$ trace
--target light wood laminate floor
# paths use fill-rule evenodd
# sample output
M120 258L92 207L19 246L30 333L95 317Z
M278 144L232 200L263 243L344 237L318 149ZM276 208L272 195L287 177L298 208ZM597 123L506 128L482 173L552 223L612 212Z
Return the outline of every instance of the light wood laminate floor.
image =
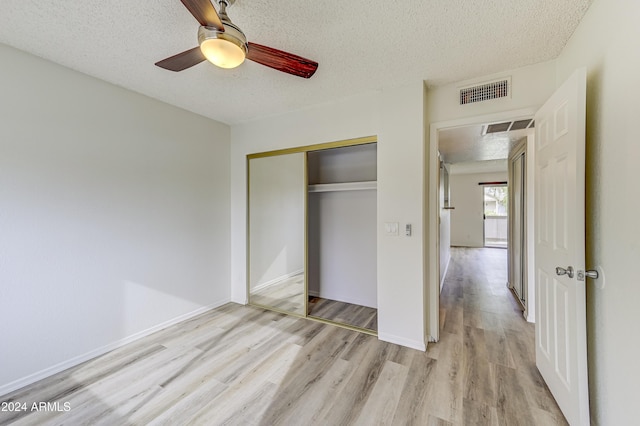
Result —
M452 248L452 256L440 299L440 341L429 348L428 354L449 366L440 371L441 376L437 380L443 383L451 397L448 404L443 404L438 415L457 424L525 425L567 425L564 417L535 366L534 325L525 321L519 304L506 286L507 278L507 250L496 248Z
M377 331L377 309L364 306L312 296L309 299L309 316L333 321L338 323L350 325L374 331Z
M257 290L252 290L250 297L250 302L254 304L277 309L288 312L304 316L304 274L300 273L291 277Z
M442 330L440 343L430 344L426 353L379 341L373 336L252 307L229 304L157 333L8 395L0 397L0 401L49 402L68 403L69 411L0 413L0 424L32 425L87 424L122 425L166 424L239 425L459 425L543 425L566 424L535 367L532 326L523 321L517 305L505 287L506 251L497 249L455 249L442 296Z

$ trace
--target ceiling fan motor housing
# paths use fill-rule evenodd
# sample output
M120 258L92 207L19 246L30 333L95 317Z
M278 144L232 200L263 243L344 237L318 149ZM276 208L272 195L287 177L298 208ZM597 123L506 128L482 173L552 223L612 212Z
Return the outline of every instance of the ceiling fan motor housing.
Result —
M201 26L198 31L198 41L201 46L202 42L208 39L220 39L229 41L241 48L246 55L248 49L246 36L239 27L234 24L226 13L226 7L235 3L235 0L217 0L220 7L218 14L219 16L224 28L222 31L216 27Z
M214 27L200 26L198 32L198 43L201 45L204 40L211 39L222 39L231 42L241 48L246 54L247 50L247 42L245 34L236 26L231 23L224 22L225 31L220 31Z

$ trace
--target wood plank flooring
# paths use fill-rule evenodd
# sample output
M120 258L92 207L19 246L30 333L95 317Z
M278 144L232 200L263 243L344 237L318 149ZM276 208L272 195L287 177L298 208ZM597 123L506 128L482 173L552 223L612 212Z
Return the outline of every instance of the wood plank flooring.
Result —
M89 424L120 425L375 425L548 425L567 424L534 366L533 327L525 322L505 285L506 251L497 249L455 249L442 296L442 330L440 343L430 344L426 353L383 342L372 336L252 307L229 304L152 335L78 366L0 398L4 401L59 403L60 411L0 412L0 424L31 425ZM484 270L476 270L478 265L488 265Z
M374 331L377 331L377 309L369 307L316 297L309 297L309 316L329 320L340 323L354 326Z
M304 272L255 291L252 291L250 295L250 303L267 307L275 308L287 312L303 315L305 314L304 307Z
M442 380L454 397L440 407L439 416L456 424L529 425L566 425L565 419L535 366L534 325L526 322L522 316L521 307L507 287L507 251L499 248L452 248L452 258L441 294L441 331L440 342L429 347L427 353L438 360L449 364L448 379Z
M304 274L299 274L250 293L250 304L272 308L304 316ZM367 329L377 331L377 309L348 303L311 296L309 300L309 316L333 321Z

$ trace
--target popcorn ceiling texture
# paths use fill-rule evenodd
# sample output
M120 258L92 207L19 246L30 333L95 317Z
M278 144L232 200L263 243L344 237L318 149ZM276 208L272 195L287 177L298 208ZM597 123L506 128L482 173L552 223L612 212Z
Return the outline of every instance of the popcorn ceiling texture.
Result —
M243 122L421 79L433 86L471 78L553 59L558 55L590 5L591 0L407 0L400 2L373 2L369 0L239 0L227 10L231 19L242 28L249 40L316 60L320 65L315 76L307 80L287 75L249 61L234 70L219 69L206 62L177 74L153 66L156 61L196 46L198 24L179 0L154 0L145 2L80 0L56 2L41 0L3 0L0 15L0 42L9 45L98 78L228 124Z

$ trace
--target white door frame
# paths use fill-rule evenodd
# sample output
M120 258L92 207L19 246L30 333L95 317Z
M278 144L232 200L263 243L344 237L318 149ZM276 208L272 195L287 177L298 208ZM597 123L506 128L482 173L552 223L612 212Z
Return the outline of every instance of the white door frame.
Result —
M524 268L526 272L526 280L527 284L525 309L523 313L525 319L529 322L535 322L535 272L533 266L533 262L531 258L534 252L535 239L533 238L535 213L533 200L535 187L535 166L534 162L535 158L534 135L527 135L523 145L511 153L509 159L509 167L511 171L514 152L524 153L525 157L525 174L524 178L525 184L525 198L524 225L525 245L523 250L525 257ZM510 257L509 262L509 281L511 286L511 272L512 266ZM508 177L511 178L511 172ZM511 216L510 220L515 218ZM511 240L509 243L512 246Z
M535 107L494 113L490 114L433 123L430 126L430 132L428 152L428 193L427 197L428 203L428 222L427 226L428 232L428 246L426 251L428 270L428 279L429 311L427 328L429 341L439 341L440 298L439 241L439 201L437 184L439 176L438 147L438 132L445 129L497 122L532 118L539 108Z

